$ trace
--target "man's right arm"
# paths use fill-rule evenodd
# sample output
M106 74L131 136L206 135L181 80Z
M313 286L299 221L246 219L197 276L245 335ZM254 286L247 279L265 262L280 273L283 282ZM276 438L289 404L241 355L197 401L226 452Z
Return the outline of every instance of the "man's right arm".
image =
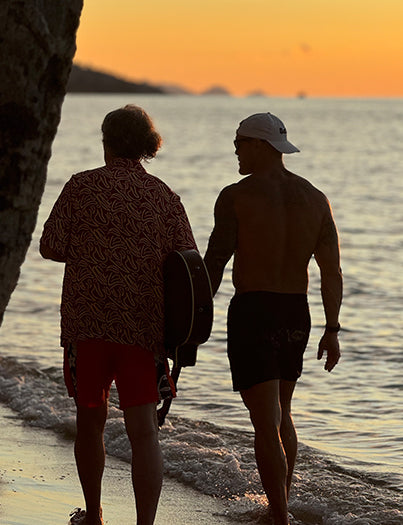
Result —
M236 248L237 238L237 222L232 195L233 185L224 188L217 199L215 206L214 213L215 224L209 240L208 247L204 259L211 281L213 296L216 294L221 282L225 266L233 254Z

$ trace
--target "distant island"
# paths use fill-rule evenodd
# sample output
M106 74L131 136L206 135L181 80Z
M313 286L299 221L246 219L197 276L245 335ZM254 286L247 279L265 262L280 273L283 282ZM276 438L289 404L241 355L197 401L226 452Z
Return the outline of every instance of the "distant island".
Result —
M67 92L74 93L138 93L161 94L168 93L163 88L146 83L139 83L128 81L110 74L103 72L80 66L74 64L72 68L67 86Z
M212 87L208 89L201 93L203 95L221 95L230 96L231 94L227 89L220 86L212 86Z
M112 74L81 65L73 64L67 87L67 93L135 93L139 94L190 95L215 95L232 97L232 93L227 89L219 85L214 85L207 89L199 93L192 92L181 86L168 84L155 85L145 82L134 82ZM269 96L262 91L256 90L245 96L256 97L264 97ZM296 96L303 99L306 95L305 92L299 92Z
M165 94L169 95L176 94L181 94L196 95L180 86L167 84L158 86L143 82L140 83L127 80L115 75L80 65L73 64L67 87L67 93L127 93L150 94ZM202 95L230 95L229 91L219 86L214 86L200 94Z

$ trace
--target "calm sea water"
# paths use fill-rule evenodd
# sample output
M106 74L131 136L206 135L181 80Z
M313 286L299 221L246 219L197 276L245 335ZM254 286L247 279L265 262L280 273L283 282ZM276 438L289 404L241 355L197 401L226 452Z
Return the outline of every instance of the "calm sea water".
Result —
M74 427L74 406L65 396L60 367L62 357L59 342L59 306L63 265L41 260L37 250L42 227L60 190L71 174L103 164L100 125L105 113L127 103L141 104L152 117L164 140L162 151L145 169L166 181L183 198L201 253L205 251L213 223L213 207L220 188L239 179L232 141L239 121L253 112L272 111L286 122L290 140L300 147L301 153L285 157L286 166L322 189L331 202L340 234L345 288L341 319L342 361L330 375L316 359L316 350L324 321L320 298L318 269L313 261L310 268L310 302L313 326L302 377L296 388L293 411L301 445L290 508L296 523L351 524L403 524L403 427L402 368L403 242L401 152L403 137L403 100L379 100L291 99L172 96L69 96L65 101L62 120L54 145L38 222L17 289L13 295L0 332L0 400L14 409L29 424L48 428L71 437ZM226 353L226 311L232 292L230 263L215 302L215 319L211 339L199 349L197 366L183 371L169 420L161 435L167 473L192 485L203 492L229 498L229 516L238 522L262 520L262 498L253 456L251 424L238 395L232 392ZM120 412L112 406L106 432L108 452L129 460Z

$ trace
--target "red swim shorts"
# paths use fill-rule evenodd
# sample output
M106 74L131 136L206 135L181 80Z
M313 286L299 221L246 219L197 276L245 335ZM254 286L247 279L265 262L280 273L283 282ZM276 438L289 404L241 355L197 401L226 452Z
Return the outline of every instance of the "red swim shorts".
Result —
M70 396L75 398L77 405L90 408L103 405L108 398L112 383L114 380L119 394L120 408L123 410L127 408L159 401L157 369L152 352L137 345L127 345L96 339L91 339L68 345L64 351L64 376L67 389ZM169 378L169 368L167 374Z

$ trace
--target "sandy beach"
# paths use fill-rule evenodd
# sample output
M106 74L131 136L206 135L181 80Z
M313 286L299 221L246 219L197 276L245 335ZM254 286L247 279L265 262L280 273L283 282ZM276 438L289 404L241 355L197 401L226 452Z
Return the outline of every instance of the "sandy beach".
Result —
M72 443L67 443L51 432L24 426L11 410L0 404L1 439L0 444L0 524L5 525L49 525L66 524L71 510L75 507L85 507L75 467ZM204 524L216 525L232 523L225 515L226 510L225 503L212 497L206 496L169 478L165 479L156 521L156 525L195 525ZM104 477L103 502L105 525L135 525L135 514L130 477L130 466L126 463L108 456Z

